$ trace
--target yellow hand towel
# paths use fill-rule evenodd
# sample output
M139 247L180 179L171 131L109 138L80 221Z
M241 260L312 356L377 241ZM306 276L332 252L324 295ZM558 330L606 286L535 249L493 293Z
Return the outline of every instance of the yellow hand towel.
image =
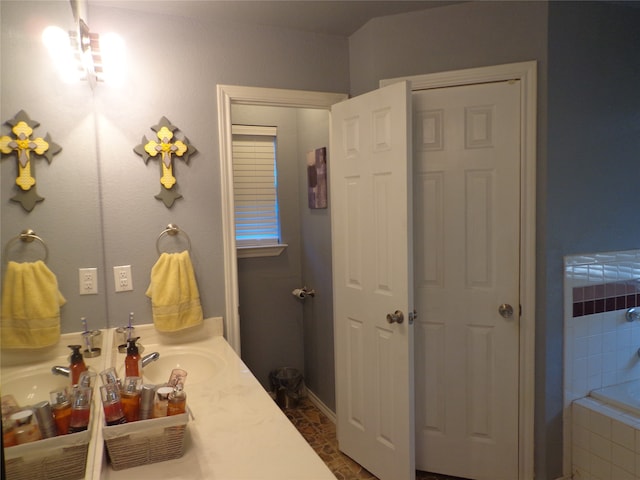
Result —
M162 253L151 271L151 282L145 294L152 299L152 310L154 323L158 331L169 332L180 330L200 324L203 320L203 315L198 288L189 252L185 251L178 253Z
M59 291L56 277L43 261L20 263L9 261L3 286L0 329L2 348L29 348L50 346L56 343L60 337L60 307L67 302Z

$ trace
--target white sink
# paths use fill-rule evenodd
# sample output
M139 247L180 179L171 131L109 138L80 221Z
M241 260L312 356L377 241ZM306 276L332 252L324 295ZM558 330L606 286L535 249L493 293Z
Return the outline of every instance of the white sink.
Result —
M191 346L148 345L144 348L146 353L157 352L161 355L158 359L148 364L143 370L143 377L144 383L155 384L160 384L168 382L172 369L179 368L187 371L185 387L188 391L188 386L208 381L221 372L226 362L222 358L207 350ZM124 367L123 362L115 368L120 378L124 378ZM120 358L124 362L124 357Z
M21 407L31 405L43 401L49 401L49 391L71 385L69 377L51 374L51 366L38 366L8 373L3 370L1 378L1 387L2 395L12 395Z

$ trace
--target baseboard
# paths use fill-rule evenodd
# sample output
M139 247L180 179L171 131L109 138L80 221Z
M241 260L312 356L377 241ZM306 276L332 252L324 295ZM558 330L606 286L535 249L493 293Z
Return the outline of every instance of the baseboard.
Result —
M327 416L332 423L336 424L336 417L335 413L326 406L312 391L307 388L306 392L309 399L321 412Z

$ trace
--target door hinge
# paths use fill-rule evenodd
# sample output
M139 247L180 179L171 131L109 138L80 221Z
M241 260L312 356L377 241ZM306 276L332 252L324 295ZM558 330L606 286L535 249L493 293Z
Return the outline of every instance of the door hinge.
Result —
M409 325L411 325L413 324L415 319L417 319L418 315L416 310L414 309L413 311L409 313Z

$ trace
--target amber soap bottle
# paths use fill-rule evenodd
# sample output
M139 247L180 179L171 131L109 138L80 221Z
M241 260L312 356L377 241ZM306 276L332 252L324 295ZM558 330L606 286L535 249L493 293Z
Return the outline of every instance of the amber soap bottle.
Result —
M70 359L71 380L71 384L74 385L78 384L80 375L82 372L88 370L84 362L83 357L80 351L82 345L68 345L72 352Z
M141 358L136 342L140 338L138 337L127 339L128 346L127 347L127 353L125 359L125 377L142 377L142 365Z

